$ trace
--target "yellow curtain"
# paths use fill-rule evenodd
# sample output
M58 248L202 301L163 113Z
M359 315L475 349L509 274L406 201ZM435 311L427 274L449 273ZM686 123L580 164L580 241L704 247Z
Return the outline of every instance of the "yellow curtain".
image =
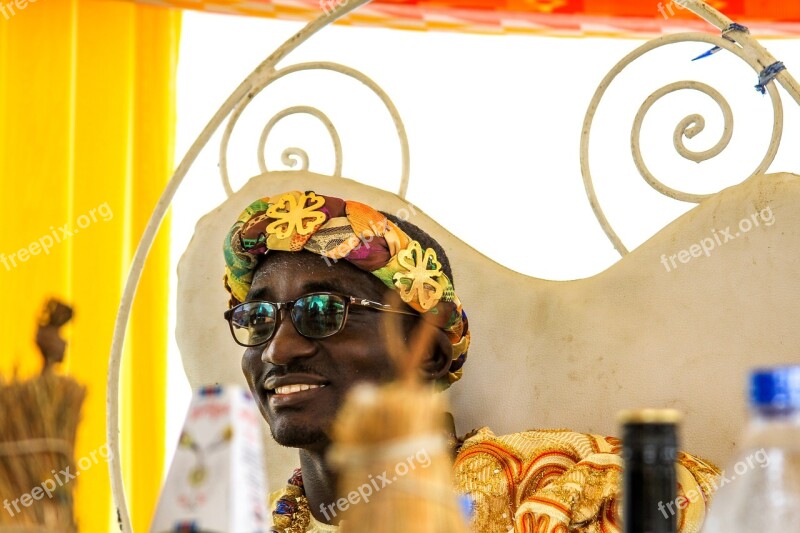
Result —
M35 374L41 365L34 342L35 318L47 296L57 296L74 305L76 315L67 332L69 347L62 371L88 387L75 458L97 456L106 441L105 414L107 363L114 321L130 259L154 205L172 171L174 140L174 88L180 25L179 11L120 2L84 0L18 0L0 3L0 129L0 331L0 372L7 377L18 366L21 377ZM137 531L147 531L156 502L164 468L164 419L166 372L168 272L168 226L162 226L137 295L125 353L123 403L123 463L133 523ZM103 461L82 471L76 482L77 521L82 532L108 531L115 518L111 503L107 465Z

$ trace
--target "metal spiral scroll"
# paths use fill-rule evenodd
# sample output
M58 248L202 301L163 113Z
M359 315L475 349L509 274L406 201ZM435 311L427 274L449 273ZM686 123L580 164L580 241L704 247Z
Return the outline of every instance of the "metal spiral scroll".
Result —
M219 165L222 183L227 196L231 196L234 192L230 184L227 162L227 153L231 135L240 117L255 96L271 84L287 75L302 71L325 70L344 75L362 83L380 98L392 118L399 139L401 152L401 174L398 195L404 199L408 190L409 172L409 147L404 125L396 108L386 92L374 81L359 71L341 64L329 62L308 62L289 66L283 69L267 71L258 79L246 98L242 99L230 115L220 144ZM342 152L340 139L337 131L330 120L321 110L308 106L295 106L280 111L266 124L259 141L258 152L259 166L262 172L266 172L267 168L264 156L264 150L268 135L277 122L292 114L308 114L320 120L329 132L335 152L335 167L332 177L341 177L342 167ZM299 160L302 170L307 169L309 164L308 154L300 148L292 147L284 150L281 162L293 168Z
M634 161L642 177L653 189L666 196L677 200L698 203L713 194L695 194L671 188L655 177L646 164L640 150L641 128L646 114L659 99L676 91L691 90L699 92L711 98L719 107L724 118L724 132L716 145L707 150L696 152L686 147L684 138L691 139L704 131L705 119L699 114L688 115L677 124L673 136L673 143L678 154L685 159L699 163L714 158L721 154L729 144L733 131L733 115L729 104L719 92L706 84L696 81L680 81L665 86L653 92L644 102L637 113L631 131L631 148ZM581 168L585 187L594 213L606 234L620 255L626 255L628 250L607 220L595 193L589 162L589 149L591 130L595 114L606 91L617 76L638 58L660 47L683 42L700 42L720 47L736 55L752 67L756 73L760 73L764 67L761 62L735 43L718 36L699 33L684 33L662 37L646 43L629 54L613 68L600 84L591 102L585 118L581 139ZM748 176L743 176L742 180L765 172L774 160L781 140L783 128L783 109L779 92L773 82L766 86L773 106L773 128L768 150L755 170Z
M315 108L306 106L295 106L283 110L275 115L266 125L259 140L258 151L259 168L262 173L267 172L265 149L268 137L275 125L285 117L296 114L307 114L313 116L323 123L331 138L334 147L335 157L335 169L332 177L341 177L342 163L342 151L340 138L336 129L328 117L322 112ZM309 166L309 156L302 148L291 147L284 150L280 159L285 165L294 168L299 160L301 164L300 170L307 170Z

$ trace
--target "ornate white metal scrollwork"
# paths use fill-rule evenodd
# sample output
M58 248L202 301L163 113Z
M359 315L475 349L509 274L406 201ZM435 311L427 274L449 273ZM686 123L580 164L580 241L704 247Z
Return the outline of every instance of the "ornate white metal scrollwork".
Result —
M618 252L624 256L628 251L606 217L596 195L589 162L590 137L594 118L603 97L615 78L637 59L658 48L676 43L691 42L704 42L734 54L744 61L758 74L776 61L746 30L737 28L725 32L725 37L700 33L686 33L666 36L649 41L626 56L607 74L596 91L585 116L581 139L581 168L586 192L595 215L604 231ZM691 90L704 94L716 102L722 112L724 120L724 129L721 139L711 148L701 152L692 151L685 146L684 138L692 139L705 129L705 120L701 115L693 114L686 117L679 122L674 131L673 143L678 154L685 159L699 163L716 157L722 153L729 144L733 131L733 115L729 104L719 92L704 83L686 80L673 83L656 90L644 102L636 115L631 132L631 148L634 161L642 177L655 190L664 195L677 200L698 203L711 195L685 192L667 186L650 171L641 154L640 143L641 128L645 117L655 102L667 95L682 90ZM771 140L767 152L754 171L743 179L766 172L777 154L783 132L783 109L780 95L774 83L769 83L765 86L773 107L773 123ZM699 0L685 0L684 5L722 30L731 29L732 21ZM800 87L785 69L775 78L800 105Z
M398 111L386 92L373 80L357 70L340 64L328 62L312 62L292 65L279 70L267 70L257 77L247 97L240 101L230 116L224 132L220 147L219 165L223 186L228 196L234 194L230 183L227 162L227 153L231 135L240 117L247 107L258 94L271 84L287 75L302 71L325 70L344 75L360 82L366 86L379 97L392 118L399 139L401 152L401 173L398 194L404 198L407 192L409 176L409 151L408 140L404 125ZM341 146L337 132L326 115L317 109L307 106L298 106L281 111L272 118L266 126L259 145L259 165L262 171L266 171L266 165L263 157L265 137L276 123L290 114L303 113L315 116L326 126L333 140L336 160L336 167L333 173L333 177L341 177ZM308 167L308 155L300 148L290 148L284 151L283 163L294 167L293 157L298 157L303 164L303 169Z
M687 148L683 141L684 137L691 139L704 130L705 120L701 115L693 114L686 117L676 126L673 137L673 144L681 156L695 162L701 162L717 156L727 147L732 137L733 129L733 115L729 104L721 94L706 84L698 82L687 81L673 83L659 89L649 96L637 113L631 135L631 146L635 162L639 171L650 186L661 193L675 199L690 202L698 202L711 195L705 195L688 193L671 188L659 181L650 171L646 165L642 156L640 148L641 127L645 116L654 103L664 96L673 92L685 89L695 90L706 94L718 104L724 116L724 129L723 136L714 147L702 152L695 152Z
M326 128L334 145L335 163L334 177L341 177L342 159L341 142L337 131L328 117L318 109L306 106L295 106L284 110L275 115L266 125L259 139L258 152L259 167L262 173L267 171L265 148L268 137L274 126L285 117L295 114L308 114L320 120ZM301 163L301 169L306 170L309 166L309 156L302 148L292 147L286 149L282 154L282 161L286 166L295 167L298 158Z

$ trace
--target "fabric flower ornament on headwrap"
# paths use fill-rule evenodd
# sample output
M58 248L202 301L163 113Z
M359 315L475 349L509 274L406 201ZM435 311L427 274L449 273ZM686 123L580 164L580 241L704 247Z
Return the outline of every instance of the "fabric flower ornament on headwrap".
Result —
M271 250L294 252L305 250L335 261L344 259L361 269L374 275L391 289L397 291L404 302L421 314L423 318L445 332L453 346L453 354L448 376L448 386L461 378L470 340L468 321L451 281L444 272L434 250L430 248L423 250L419 242L412 239L383 214L364 204L309 192L292 191L255 201L243 211L226 236L223 247L225 263L225 287L231 295L231 307L246 300L258 262L258 257Z

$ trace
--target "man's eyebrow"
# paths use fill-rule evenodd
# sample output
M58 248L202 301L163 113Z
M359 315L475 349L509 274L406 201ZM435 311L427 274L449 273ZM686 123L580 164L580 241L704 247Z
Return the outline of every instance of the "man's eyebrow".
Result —
M335 292L345 294L351 291L344 286L338 278L331 278L324 280L315 280L304 283L302 287L304 293L321 292Z
M266 300L270 292L268 287L264 286L259 288L253 289L248 293L246 299L247 301L258 300Z
M351 290L346 288L344 284L337 278L332 278L324 280L312 280L305 283L301 286L301 292L298 296L305 294L317 292L331 292L350 295ZM269 286L263 286L252 290L247 296L247 301L258 300L270 300L272 293Z

